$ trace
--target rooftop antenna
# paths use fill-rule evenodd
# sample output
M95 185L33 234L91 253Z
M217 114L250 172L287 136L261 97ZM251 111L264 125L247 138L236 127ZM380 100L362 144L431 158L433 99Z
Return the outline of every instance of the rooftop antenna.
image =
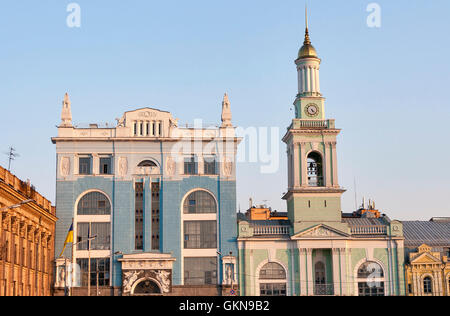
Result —
M357 189L356 180L356 176L354 179L354 183L355 199L355 210L357 210Z
M5 153L8 157L9 162L8 163L8 171L12 170L11 169L11 162L20 156L12 146L9 149L9 151Z

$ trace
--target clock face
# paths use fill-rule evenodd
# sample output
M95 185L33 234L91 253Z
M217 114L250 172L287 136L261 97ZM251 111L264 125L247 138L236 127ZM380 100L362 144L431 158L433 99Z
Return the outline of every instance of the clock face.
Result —
M310 104L306 106L305 111L308 116L312 117L317 116L317 115L319 112L319 110L316 104Z

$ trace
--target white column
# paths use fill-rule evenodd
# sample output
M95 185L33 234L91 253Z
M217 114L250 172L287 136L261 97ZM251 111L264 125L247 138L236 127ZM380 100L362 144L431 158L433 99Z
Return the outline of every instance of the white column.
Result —
M197 155L198 163L198 173L199 175L203 175L204 173L204 157L200 154Z
M336 143L332 143L332 152L333 158L332 162L333 168L333 183L334 187L339 187L338 174L337 156Z
M308 185L307 166L307 162L305 149L306 143L300 143L300 150L301 168L302 181L301 186L303 187L307 187Z
M320 77L319 72L320 74L320 70L319 66L320 67L319 65L317 69L316 72L316 89L319 94L320 92Z
M100 173L99 166L99 158L98 154L92 154L92 174L94 175L98 175Z
M346 256L346 248L341 248L340 251L340 276L342 292L341 294L342 296L346 296L347 294L346 285L347 287L348 281L346 270L347 263Z
M299 249L299 257L300 265L299 269L300 273L299 272L300 282L300 295L303 296L307 296L308 294L306 288L307 290L307 280L306 261L307 263L306 256L306 249L302 248L303 249Z
M336 295L341 295L340 281L340 277L341 273L339 263L339 249L333 247L332 252L332 256L333 276L333 294Z
M298 72L298 93L301 94L302 92L302 69L299 67L297 68Z
M294 167L293 165L294 180L294 184L295 188L301 187L300 186L300 170L299 151L299 145L298 143L294 143L293 146L293 152L294 158L293 156L293 161Z
M327 142L325 144L325 155L324 164L325 170L324 168L325 174L325 186L328 187L332 187L333 185L331 182L331 173L332 167L331 155L330 144L331 143Z
M306 69L303 65L301 71L301 81L302 79L301 83L302 91L300 92L304 93L306 90Z
M315 82L315 67L313 66L311 66L311 83L312 87L311 88L311 92L313 92L314 93L316 89Z
M309 67L306 67L306 91L304 92L308 92L311 91L311 83L310 79L311 77L310 75L311 71Z
M307 274L308 294L309 296L313 296L314 294L314 280L313 269L314 269L312 257L313 251L313 249L306 249L306 256L308 272Z

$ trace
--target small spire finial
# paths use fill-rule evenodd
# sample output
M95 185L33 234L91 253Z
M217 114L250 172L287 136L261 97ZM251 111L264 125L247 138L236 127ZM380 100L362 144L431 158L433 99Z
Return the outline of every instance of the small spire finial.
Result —
M227 92L226 94L225 92L224 98L222 104L222 127L232 127L232 122L231 124L232 116L230 107L230 103Z
M60 126L65 127L70 127L73 125L72 124L71 103L69 98L69 94L67 92L64 97L63 103L63 107L61 115L62 125Z

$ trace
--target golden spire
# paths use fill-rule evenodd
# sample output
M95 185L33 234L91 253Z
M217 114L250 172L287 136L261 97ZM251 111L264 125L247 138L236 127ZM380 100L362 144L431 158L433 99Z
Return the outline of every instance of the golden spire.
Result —
M311 45L311 43L309 33L308 16L307 5L305 5L305 19L306 23L305 38L304 45Z
M312 46L309 34L308 14L307 7L308 6L305 6L305 19L306 23L305 38L303 45L299 52L298 57L298 59L306 58L310 58L310 57L314 58L318 58L317 53L314 47Z

